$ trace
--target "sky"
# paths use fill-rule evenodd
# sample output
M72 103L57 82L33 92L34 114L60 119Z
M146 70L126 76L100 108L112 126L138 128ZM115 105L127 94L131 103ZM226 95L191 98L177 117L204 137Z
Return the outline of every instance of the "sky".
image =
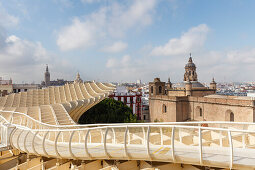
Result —
M73 80L78 71L83 80L93 80L107 82L135 82L140 79L144 82L153 81L153 77L160 77L162 81L167 81L168 76L173 83L183 81L184 67L188 60L190 52L192 54L193 60L197 67L198 78L200 82L210 82L214 76L216 82L255 81L255 24L254 20L255 16L255 0L215 0L211 1L199 0L79 0L0 0L0 76L6 79L10 78L17 83L39 83L43 80L46 63L48 64L52 79L62 79Z

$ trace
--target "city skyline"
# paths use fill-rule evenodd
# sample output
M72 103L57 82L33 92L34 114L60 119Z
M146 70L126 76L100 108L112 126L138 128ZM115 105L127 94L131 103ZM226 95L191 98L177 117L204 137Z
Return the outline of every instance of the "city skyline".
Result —
M202 82L210 82L213 76L216 82L229 81L253 81L253 75L255 60L255 38L253 32L255 25L251 20L255 14L253 9L254 1L194 1L190 0L184 1L167 0L158 1L154 0L140 1L90 0L71 1L67 0L41 1L20 1L14 0L6 1L0 0L0 76L11 77L14 82L33 82L40 83L43 79L45 65L49 64L53 79L61 78L69 80L73 79L79 71L83 80L94 80L120 82L131 82L141 78L143 82L152 81L154 77L159 77L165 81L170 76L172 82L182 82L184 72L183 65L188 61L189 53L191 53L198 72L198 80Z

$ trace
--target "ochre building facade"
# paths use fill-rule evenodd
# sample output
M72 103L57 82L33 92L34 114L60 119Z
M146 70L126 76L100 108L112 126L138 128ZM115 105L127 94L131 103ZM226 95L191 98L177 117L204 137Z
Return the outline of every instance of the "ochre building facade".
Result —
M197 77L196 68L195 64L193 62L191 56L188 62L185 66L184 81L180 83L178 87L172 87L172 84L169 78L167 83L161 82L159 78L155 78L154 81L149 83L149 97L150 119L151 122L161 121L168 122L195 121L226 121L249 122L255 122L255 112L254 101L251 97L218 95L216 93L216 83L213 78L211 84L210 82L210 87L206 87L198 81Z

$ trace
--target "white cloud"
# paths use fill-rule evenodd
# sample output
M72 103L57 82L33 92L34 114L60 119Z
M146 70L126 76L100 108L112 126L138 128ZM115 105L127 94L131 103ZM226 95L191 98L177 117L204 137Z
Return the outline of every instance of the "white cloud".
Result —
M103 76L111 80L116 81L124 80L129 81L134 81L141 78L144 81L152 81L154 77L160 77L165 82L170 75L172 82L180 82L183 80L184 68L183 68L188 61L188 55L190 51L186 49L192 49L193 54L192 56L197 68L199 82L210 82L213 76L217 82L224 81L254 81L253 75L254 73L255 57L255 48L238 48L240 49L218 51L214 50L206 50L204 47L204 43L209 28L205 25L199 25L199 26L191 28L188 32L184 33L181 37L172 41L170 39L170 47L171 51L167 51L167 55L161 55L157 57L148 54L150 54L152 50L151 46L142 48L139 55L141 57L126 55L119 58L115 57L109 58L106 64L106 70ZM183 47L184 51L182 51L179 47ZM199 42L193 41L195 40L199 40ZM178 50L173 47L179 48Z
M121 60L117 60L116 58L110 58L107 60L106 67L111 68L120 68L132 66L131 63L131 59L130 55L126 55L122 56Z
M90 46L92 44L93 38L92 33L93 35L93 30L89 24L87 23L83 23L77 18L76 18L72 21L72 25L64 28L60 31L59 36L58 34L57 44L63 52L64 51L65 51L77 48L86 47Z
M59 68L53 70L56 70L62 74L65 72L68 77L68 72L73 68L69 63L68 67L65 60L56 56L45 49L40 42L34 42L22 39L14 35L10 35L12 36L7 36L0 38L0 43L2 40L3 44L1 47L0 54L0 76L7 75L12 78L16 82L24 82L22 81L30 82L34 81L39 82L43 80L43 75L46 62L51 66L55 66Z
M62 51L71 50L81 48L85 48L89 47L97 42L97 44L101 42L105 39L115 38L118 37L122 37L126 34L128 30L132 29L134 30L152 23L152 13L154 8L156 4L156 0L147 0L146 2L142 0L134 0L131 4L125 5L121 5L117 3L113 3L106 7L102 7L97 11L87 16L73 19L71 24L61 29L58 34L57 40L57 44Z
M40 68L41 64L48 62L50 60L48 52L45 50L39 42L32 42L25 40L23 40L13 35L12 36L6 37L4 46L0 51L0 71L1 75L7 74L11 77L12 77L14 81L29 80L33 79L39 81L37 78L39 77L38 72Z
M139 70L138 63L136 63L136 60L133 60L130 55L125 55L120 58L121 59L113 58L109 58L106 63L106 67L109 69L110 73L106 73L107 75L105 76L113 75L115 79L125 79L127 80L134 77L134 73L136 77L137 75L137 71Z
M72 24L61 29L58 35L57 41L57 45L59 46L62 51L66 51L79 48L85 48L89 47L94 44L96 40L101 33L99 32L99 28L103 27L104 26L105 18L105 9L102 9L96 13L91 14L87 19L87 20L83 21L79 18L75 18L72 20Z
M2 7L1 2L0 5L0 26L8 28L11 27L18 25L19 21L19 18L15 16L11 15Z
M171 39L164 45L156 47L152 50L151 54L155 56L163 56L178 55L182 55L186 54L190 52L195 52L201 48L202 47L203 47L205 41L209 30L208 26L206 24L202 24L188 30L187 32L183 33L181 37L179 38L175 38Z
M212 76L216 77L216 80L221 81L254 81L253 75L255 62L255 48L239 48L239 49L223 51L213 52L206 52L203 54L204 56L203 62L200 65L201 73L201 77L205 80L207 80L208 74L211 78Z
M253 64L251 65L255 64L255 48L251 48L253 49L236 50L232 50L228 52L227 51L226 57L227 55L227 59L226 61L232 64Z
M49 57L46 51L39 42L31 42L26 40L22 40L14 35L10 35L12 36L7 37L5 41L6 42L5 47L5 48L1 50L0 55L1 55L0 60L1 63L5 63L7 65L12 65L16 63L23 63L23 62L28 64L32 63L36 64L39 61L45 61L49 59L48 57Z
M117 60L113 58L109 58L106 63L106 67L108 68L112 68L116 66L118 63L118 61Z
M122 51L126 49L128 45L128 44L121 41L118 41L109 46L104 47L102 50L106 52L113 53L117 53Z
M111 8L112 12L110 17L109 19L109 23L110 25L108 26L110 35L114 37L122 37L125 33L128 30L132 28L137 28L149 25L152 23L152 20L154 9L156 5L156 1L154 0L145 0L147 1L139 0L135 0L131 5L126 8L120 5L118 5L114 4Z
M154 71L158 71L158 64L153 62L153 61L148 62L145 58L139 59L134 56L126 55L123 56L119 58L109 58L106 63L106 68L108 69L104 71L102 75L106 80L115 81L122 81L120 80L129 81L134 81L141 78L144 80L149 81L152 76L154 75L153 73ZM154 64L153 69L152 68L152 63Z
M126 55L119 58L109 58L106 63L107 70L104 72L103 76L107 79L114 81L126 80L127 81L134 81L140 78L144 82L152 81L154 77L160 77L162 81L167 81L167 79L170 75L172 82L180 82L183 80L184 68L185 65L188 61L188 56L179 56L179 55L168 57L157 57L149 56L142 58L138 58L135 56ZM225 51L202 51L193 55L193 60L197 67L198 79L201 82L210 82L213 76L217 82L228 81L228 82L235 81L254 81L253 75L254 73L255 57L255 48L251 48L249 49L240 49Z

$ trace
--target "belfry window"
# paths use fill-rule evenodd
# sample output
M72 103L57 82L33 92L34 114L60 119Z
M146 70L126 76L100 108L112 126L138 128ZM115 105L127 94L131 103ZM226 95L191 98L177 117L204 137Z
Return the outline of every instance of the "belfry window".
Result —
M162 112L165 113L167 112L167 107L164 103L162 107Z
M232 111L230 114L230 121L233 122L234 122L234 115Z
M200 109L200 117L202 117L203 116L202 109L201 107Z
M162 92L162 88L163 87L159 86L159 91L160 95Z
M151 85L151 94L153 94L153 87Z

